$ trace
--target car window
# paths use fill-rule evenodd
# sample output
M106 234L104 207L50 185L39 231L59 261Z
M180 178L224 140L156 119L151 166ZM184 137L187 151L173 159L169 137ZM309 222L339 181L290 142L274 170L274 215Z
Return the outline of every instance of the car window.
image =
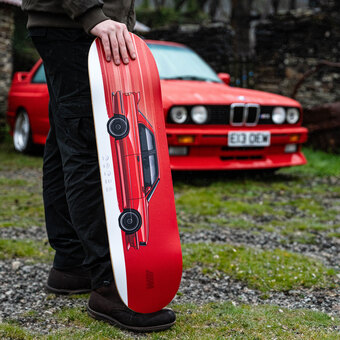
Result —
M145 187L151 187L157 181L158 177L158 164L157 157L156 153L152 154L142 154L143 175L144 179L144 183Z
M221 81L213 70L202 58L189 48L178 46L155 44L148 44L155 59L161 79L182 79L208 81L217 82L221 83Z
M155 138L153 134L145 125L141 124L139 124L139 130L141 145L141 150L142 152L154 150L156 149L155 144Z
M146 134L146 138L147 150L155 150L155 139L153 134L147 129L145 130Z
M46 83L45 71L44 70L43 64L41 64L37 71L35 73L32 79L32 83Z
M149 162L150 178L152 185L154 184L158 177L158 169L157 158L156 154L151 154L153 155L149 155Z
M143 124L139 124L139 130L141 146L142 161L144 182L145 187L151 187L155 183L158 178L158 174L159 172L158 168L158 164L154 134Z

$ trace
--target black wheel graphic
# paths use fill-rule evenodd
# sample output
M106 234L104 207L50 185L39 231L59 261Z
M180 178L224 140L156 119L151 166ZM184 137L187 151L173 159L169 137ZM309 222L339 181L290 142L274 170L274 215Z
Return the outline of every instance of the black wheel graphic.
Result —
M128 121L125 116L121 115L115 115L114 117L110 118L107 124L107 129L109 134L113 137L117 139L122 139L126 137L128 135L129 131L129 126Z
M127 234L132 234L139 230L142 222L140 213L137 211L133 209L128 209L130 210L124 210L119 217L119 225L122 230Z

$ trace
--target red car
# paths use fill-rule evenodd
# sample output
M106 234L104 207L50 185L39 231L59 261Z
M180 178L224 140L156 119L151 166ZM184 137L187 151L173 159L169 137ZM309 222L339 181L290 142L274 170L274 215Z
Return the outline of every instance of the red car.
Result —
M269 169L306 164L306 160L301 151L301 145L307 140L307 129L302 126L302 108L298 102L289 98L265 92L239 88L229 86L229 74L217 74L193 51L181 44L156 41L147 41L156 60L161 78L162 93L171 168L176 170ZM48 96L42 64L40 60L30 72L20 72L15 74L10 92L7 116L14 142L15 149L22 152L27 150L34 144L44 144L48 130Z
M112 137L111 143L113 152L118 156L113 158L114 166L115 179L117 191L118 202L121 213L119 217L119 226L125 232L127 251L131 248L139 249L139 246L146 246L148 241L149 235L148 204L160 180L159 175L158 160L155 140L154 131L151 125L143 114L138 108L138 103L140 99L140 93L125 93L117 92L112 95L113 109L113 115L109 120L107 126L107 131Z

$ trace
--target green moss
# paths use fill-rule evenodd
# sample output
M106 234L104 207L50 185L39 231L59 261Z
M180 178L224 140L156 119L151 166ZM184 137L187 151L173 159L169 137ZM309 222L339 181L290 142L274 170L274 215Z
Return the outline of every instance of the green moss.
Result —
M319 262L306 256L278 249L272 250L264 250L242 247L234 247L226 245L210 244L188 244L183 246L183 251L184 267L189 268L198 263L202 265L202 272L209 275L217 271L229 275L235 279L245 282L250 287L265 292L270 290L283 291L305 287L323 288L328 287L334 287L334 282L335 270L327 268Z
M0 227L9 227L13 226L26 227L34 225L44 225L44 212L42 198L41 178L34 178L30 181L22 179L8 179L4 177L0 177L0 192L1 198L0 223Z
M7 323L0 323L0 337L1 339L22 340L31 340L35 339L33 335L31 335L28 331L21 327L15 324Z
M4 239L0 239L0 259L26 258L42 261L50 261L52 258L53 251L47 243L47 240L46 242L27 240L18 240Z
M340 232L336 232L332 233L330 233L326 236L331 237L340 238Z

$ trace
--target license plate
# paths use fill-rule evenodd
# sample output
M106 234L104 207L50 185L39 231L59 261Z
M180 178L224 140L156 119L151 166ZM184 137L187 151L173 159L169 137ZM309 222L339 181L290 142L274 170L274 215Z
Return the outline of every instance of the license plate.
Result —
M239 131L237 132L229 132L228 137L228 146L232 147L236 147L243 146L248 147L269 146L270 144L270 132L268 131L247 131L241 132L243 131Z

